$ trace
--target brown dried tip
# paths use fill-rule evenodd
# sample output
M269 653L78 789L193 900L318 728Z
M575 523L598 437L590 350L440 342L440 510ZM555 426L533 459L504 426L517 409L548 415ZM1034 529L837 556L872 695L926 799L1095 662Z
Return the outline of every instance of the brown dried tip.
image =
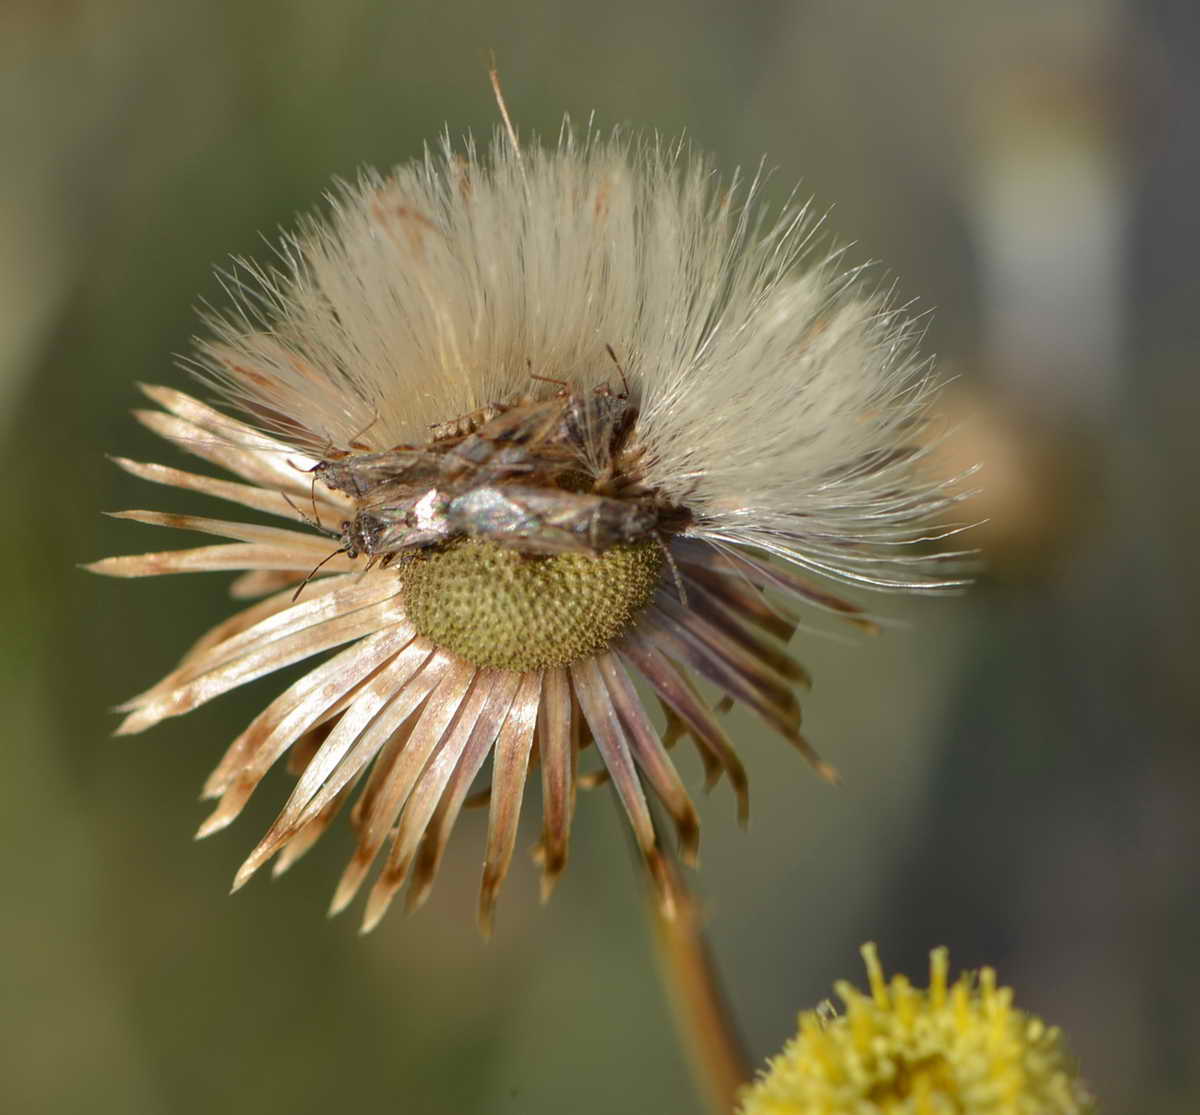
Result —
M234 876L237 891L270 859L276 876L303 857L346 806L358 840L329 905L331 915L346 909L363 890L381 854L385 859L366 896L362 930L374 929L407 880L406 909L425 902L462 809L487 807L488 827L478 910L481 932L491 933L500 890L511 865L528 781L541 781L541 835L535 852L544 902L566 868L577 790L610 783L629 823L665 917L673 917L677 903L649 806L656 799L674 826L680 860L693 866L699 857L699 817L673 761L674 748L686 735L704 766L706 789L728 777L742 825L748 818L748 778L720 717L737 701L790 742L830 782L838 777L802 736L796 687L809 677L783 645L796 623L763 595L774 590L858 622L857 610L769 563L680 537L662 541L670 553L619 631L567 664L525 669L483 666L423 631L409 600L406 564L365 569L342 552L320 570L299 601L292 590L329 552L329 539L310 528L308 506L327 524L355 515L350 498L296 470L294 450L173 390L145 388L161 410L139 412L144 424L193 454L236 473L237 483L119 457L120 468L158 485L202 492L288 521L284 527L147 510L115 512L122 521L216 535L220 544L102 560L89 568L118 577L205 570L235 571L234 595L257 598L196 641L166 677L123 704L119 735L142 731L260 677L311 658L319 660L265 707L227 749L203 790L216 803L196 834L206 838L232 823L273 766L283 760L297 780L287 803ZM546 605L546 594L512 600L484 577L455 605L469 612L475 595L485 599L489 620L523 636L527 610ZM573 586L581 558L539 557L541 573ZM655 723L634 683L640 677L664 712L665 724ZM594 745L597 762L591 773L579 774L578 754ZM701 694L697 681L715 688L716 697ZM482 774L488 788L470 793Z

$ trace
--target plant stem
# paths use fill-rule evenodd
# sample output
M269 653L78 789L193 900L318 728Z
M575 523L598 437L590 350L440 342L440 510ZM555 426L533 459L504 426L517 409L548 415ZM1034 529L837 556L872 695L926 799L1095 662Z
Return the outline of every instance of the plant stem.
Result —
M651 894L649 902L655 932L660 973L669 998L680 1039L688 1055L695 1078L714 1115L730 1115L734 1111L739 1090L752 1079L752 1068L733 1019L702 929L699 909L677 866L668 860L665 864L666 884L674 908L672 914L665 912L661 894Z

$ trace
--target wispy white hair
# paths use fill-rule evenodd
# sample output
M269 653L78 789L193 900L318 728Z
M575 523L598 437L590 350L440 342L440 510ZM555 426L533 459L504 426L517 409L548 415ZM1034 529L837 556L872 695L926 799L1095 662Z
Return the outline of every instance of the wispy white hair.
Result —
M918 477L924 413L933 387L929 364L916 355L914 320L818 242L819 222L805 205L789 204L773 215L759 200L762 178L726 183L684 143L564 128L555 145L517 148L500 132L485 155L468 139L460 153L447 138L438 151L384 175L369 171L328 197L328 213L308 219L282 243L273 269L240 263L227 276L236 310L212 319L217 339L201 343L201 367L223 392L264 424L315 456L356 444L378 449L427 440L430 427L494 402L552 395L562 384L575 391L628 389L640 409L634 437L643 448L645 481L693 515L687 533L714 543L749 545L838 580L888 587L944 586L923 554L907 554L903 545L929 533L929 522L952 502L941 481Z

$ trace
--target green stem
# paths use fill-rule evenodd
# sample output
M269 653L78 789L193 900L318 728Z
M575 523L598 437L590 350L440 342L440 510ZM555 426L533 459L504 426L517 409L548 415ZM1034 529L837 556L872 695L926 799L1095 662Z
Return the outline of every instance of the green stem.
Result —
M665 863L665 885L674 914L665 913L662 893L650 893L651 917L654 923L660 973L672 1006L677 1029L692 1066L693 1073L713 1115L730 1115L735 1111L739 1092L752 1079L753 1071L719 981L715 965L704 936L697 904L675 863Z

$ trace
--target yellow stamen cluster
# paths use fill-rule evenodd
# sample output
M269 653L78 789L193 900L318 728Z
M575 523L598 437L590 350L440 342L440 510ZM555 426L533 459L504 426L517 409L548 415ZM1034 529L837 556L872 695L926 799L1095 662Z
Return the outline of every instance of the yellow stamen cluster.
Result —
M874 944L862 948L870 983L869 995L842 980L834 986L846 1009L838 1016L830 1007L801 1013L798 1034L770 1064L768 1073L744 1093L740 1115L1085 1115L1095 1110L1093 1102L1071 1067L1058 1029L1012 1007L1012 989L997 986L994 970L984 967L976 980L964 973L952 986L948 981L949 957L945 947L931 952L929 990L915 989L903 975L885 979Z

